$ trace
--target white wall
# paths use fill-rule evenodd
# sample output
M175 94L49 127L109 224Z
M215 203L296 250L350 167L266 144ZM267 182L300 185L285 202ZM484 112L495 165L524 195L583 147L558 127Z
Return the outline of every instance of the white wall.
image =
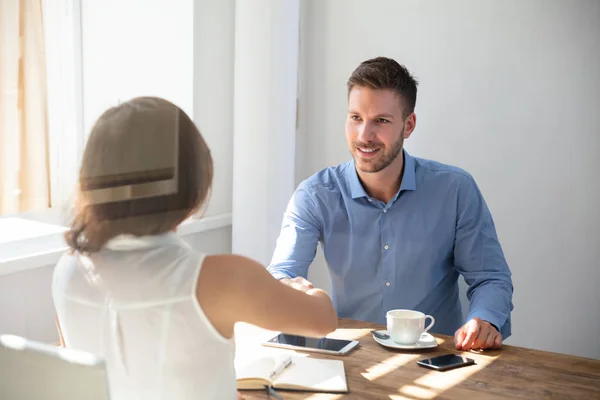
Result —
M193 0L107 0L100 2L93 0L81 0L82 51L83 60L84 129L87 134L100 114L120 101L126 101L133 97L146 95L163 97L177 104L189 115L193 115L193 75L194 43L193 39L194 7Z
M211 149L215 167L212 201L205 215L231 213L232 174L233 100L234 0L209 1L177 0L111 0L99 2L94 0L80 0L82 17L83 88L84 106L84 128L86 136L99 115L109 107L137 96L160 96L177 104L195 121Z
M234 19L235 13L234 0L220 0L216 1L194 1L193 44L193 99L194 119L211 150L214 163L214 178L210 204L206 214L213 215L232 212L233 147L233 108L234 42Z
M233 176L232 248L234 252L250 257L266 265L270 262L277 238L279 234L282 215L295 188L295 151L299 32L300 0L268 0L236 2L235 19L234 117Z
M475 176L495 218L498 233L513 274L515 284L512 344L590 357L600 358L600 264L600 210L600 181L596 176L600 170L600 48L600 2L593 0L568 1L470 1L436 2L383 0L366 2L357 0L304 1L300 125L302 133L299 180L324 167L349 159L344 137L346 102L346 81L352 70L365 59L381 55L391 57L406 65L420 82L417 104L417 129L405 145L412 154L464 167ZM320 260L311 271L312 280L327 286L327 274Z

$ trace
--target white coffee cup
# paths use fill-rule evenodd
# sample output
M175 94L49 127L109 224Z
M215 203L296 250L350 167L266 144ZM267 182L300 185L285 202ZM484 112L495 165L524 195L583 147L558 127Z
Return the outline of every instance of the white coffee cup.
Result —
M422 334L428 331L433 327L435 320L431 315L427 315L419 311L398 309L388 311L386 315L387 323L387 331L393 341L399 344L407 345L414 344L418 342ZM431 318L431 323L425 328L425 321L427 318Z

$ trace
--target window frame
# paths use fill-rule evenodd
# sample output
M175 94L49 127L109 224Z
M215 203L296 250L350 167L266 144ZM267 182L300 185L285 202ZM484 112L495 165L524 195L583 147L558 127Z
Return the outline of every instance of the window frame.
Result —
M63 0L59 6L55 0L42 0L47 77L46 81L48 130L48 145L50 184L50 209L63 209L72 198L76 185L79 166L86 138L84 127L82 40L82 25L81 0Z

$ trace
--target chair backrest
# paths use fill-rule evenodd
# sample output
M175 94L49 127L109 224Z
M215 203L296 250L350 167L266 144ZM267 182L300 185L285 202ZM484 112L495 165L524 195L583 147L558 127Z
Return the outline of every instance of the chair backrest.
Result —
M21 400L19 399L34 400L40 399L49 400L109 400L109 391L105 363L101 358L89 353L50 345L11 335L1 335L0 340L0 399Z

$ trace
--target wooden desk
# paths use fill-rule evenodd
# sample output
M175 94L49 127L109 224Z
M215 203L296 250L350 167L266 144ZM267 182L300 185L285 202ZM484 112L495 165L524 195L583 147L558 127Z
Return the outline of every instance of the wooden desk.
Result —
M346 356L330 356L311 352L310 357L323 358L336 358L344 361L349 390L346 395L300 392L277 391L285 400L294 399L324 400L329 399L423 399L437 398L466 400L475 399L502 399L511 398L534 399L545 398L568 399L600 399L600 360L595 360L504 345L502 350L479 352L456 352L451 337L435 335L440 344L437 348L415 352L391 350L376 343L368 332L372 329L386 329L380 325L350 320L340 319L338 330L328 336L338 338L359 340L360 347ZM236 327L237 354L240 358L256 356L256 352L275 351L259 345L261 341L269 338L274 334L248 325ZM476 360L477 365L444 372L439 372L419 367L414 361L451 352L464 354ZM267 399L265 391L243 391L243 397L248 400Z

